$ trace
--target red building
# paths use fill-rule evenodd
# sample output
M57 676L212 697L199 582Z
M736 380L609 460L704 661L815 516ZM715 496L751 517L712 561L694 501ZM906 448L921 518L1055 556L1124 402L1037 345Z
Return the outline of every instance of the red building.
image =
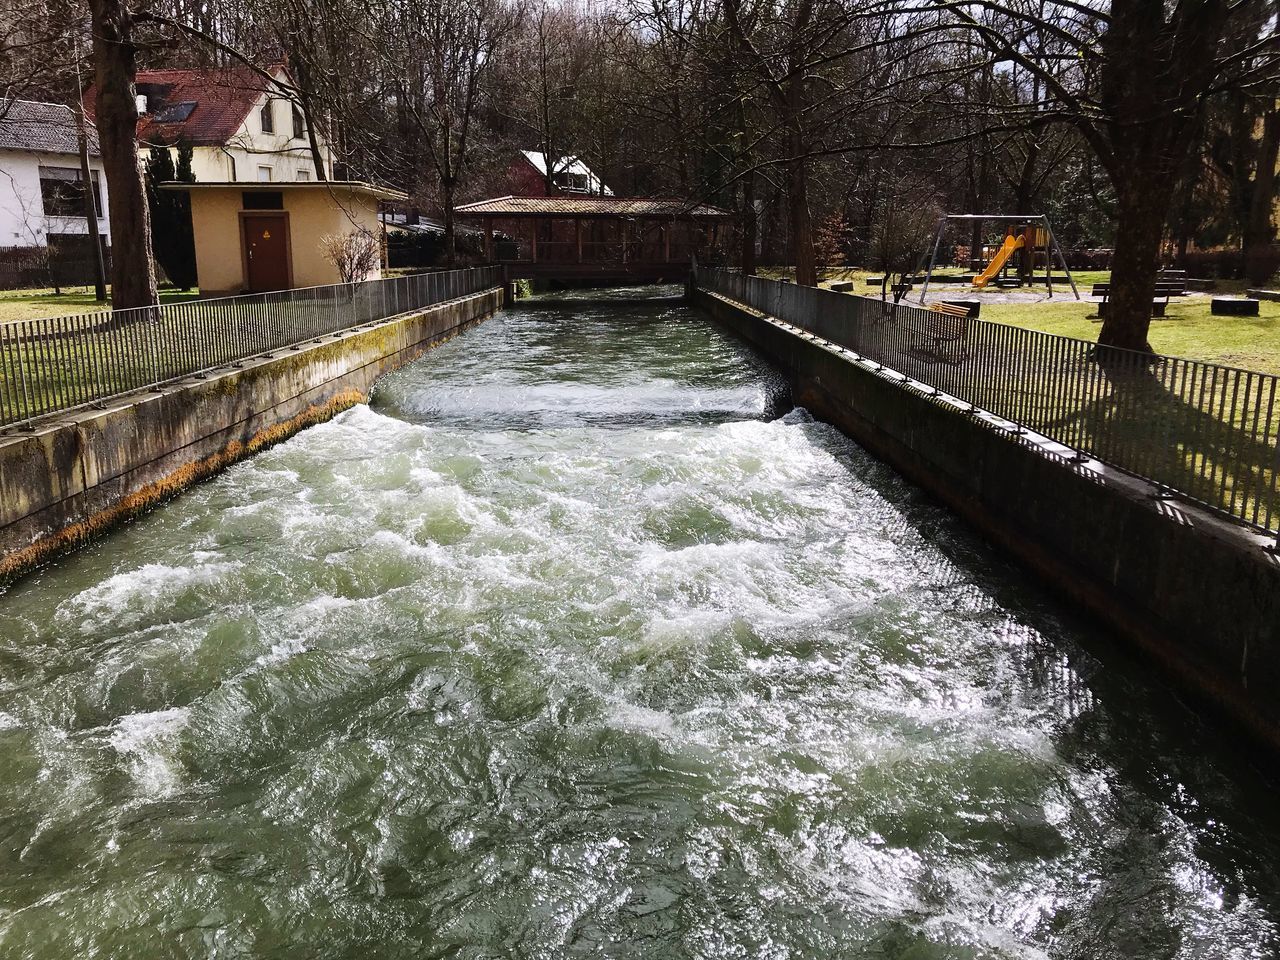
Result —
M505 187L508 195L530 197L557 196L613 196L613 192L581 159L574 157L563 157L552 162L550 179L547 175L547 162L543 152L524 150L518 152L508 167ZM548 178L552 182L548 188Z

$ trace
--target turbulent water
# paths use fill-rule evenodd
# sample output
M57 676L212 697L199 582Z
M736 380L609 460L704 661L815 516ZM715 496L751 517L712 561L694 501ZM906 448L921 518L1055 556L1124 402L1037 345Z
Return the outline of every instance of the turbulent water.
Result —
M513 309L384 381L373 400L242 464L0 596L0 957L240 957L1193 958L1263 958L1280 949L1277 810L1267 786L1178 710L1153 679L854 445L787 404L770 372L741 346L677 303L619 306L584 299L558 308Z

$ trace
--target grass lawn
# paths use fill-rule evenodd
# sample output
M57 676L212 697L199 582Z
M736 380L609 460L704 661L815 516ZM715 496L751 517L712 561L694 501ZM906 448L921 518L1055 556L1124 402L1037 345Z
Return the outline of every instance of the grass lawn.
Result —
M1171 299L1165 318L1152 319L1149 337L1153 349L1162 354L1213 362L1280 375L1280 302L1261 301L1259 317L1211 316L1209 297ZM982 319L1081 339L1096 340L1102 322L1095 318L1096 304L1057 299L1043 303L992 303L982 305Z
M98 312L109 309L109 304L98 303L95 299L92 287L84 288L62 288L64 292L56 293L51 289L33 289L0 291L0 323L7 322L84 313ZM171 288L160 289L161 303L173 303L196 299L199 295L197 290L183 291Z
M1228 365L1280 375L1280 302L1261 301L1259 317L1219 317L1210 315L1210 295L1171 299L1164 319L1153 319L1149 335L1152 348L1162 354ZM961 285L931 286L928 298L959 298L982 299L981 319L1091 341L1096 340L1101 326L1094 302L1073 300L1068 285L1054 286L1054 300L1026 302L994 302L1001 292L993 291L989 296ZM839 280L853 280L855 294L879 296L879 287L866 287L865 278L880 274L865 269L847 268L829 272L820 283L825 287ZM1083 297L1088 296L1092 284L1109 281L1109 271L1080 271L1072 273ZM1244 295L1244 281L1219 281L1215 295ZM759 273L772 278L790 277L790 268L764 268ZM917 304L919 286L908 295L907 303Z

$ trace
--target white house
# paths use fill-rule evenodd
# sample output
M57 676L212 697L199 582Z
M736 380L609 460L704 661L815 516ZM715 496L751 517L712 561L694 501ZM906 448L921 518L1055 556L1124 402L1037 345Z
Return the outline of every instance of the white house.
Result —
M0 115L0 250L38 249L53 245L65 254L77 249L80 256L87 257L88 223L85 214L82 171L76 118L71 108L60 104L15 100ZM99 233L109 245L106 186L98 153L96 134L91 125L87 132Z
M138 126L139 147L171 146L184 141L192 146L192 168L197 182L290 182L330 179L334 162L330 145L317 130L316 137L324 176L317 176L317 165L303 116L276 86L245 66L220 68L140 71L135 82L141 115ZM273 77L287 83L289 77L282 66L266 71ZM86 107L91 114L96 92L91 88L85 92Z

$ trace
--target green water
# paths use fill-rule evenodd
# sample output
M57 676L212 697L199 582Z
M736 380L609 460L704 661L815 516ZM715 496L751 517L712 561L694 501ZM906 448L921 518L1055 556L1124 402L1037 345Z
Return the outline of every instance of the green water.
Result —
M611 307L586 300L558 309L515 310L467 333L384 382L374 400L248 461L0 596L0 957L238 957L1195 958L1272 958L1280 945L1279 818L1272 789L1178 709L1148 671L1107 650L1114 644L980 545L945 514L836 432L787 407L766 367L683 306Z

